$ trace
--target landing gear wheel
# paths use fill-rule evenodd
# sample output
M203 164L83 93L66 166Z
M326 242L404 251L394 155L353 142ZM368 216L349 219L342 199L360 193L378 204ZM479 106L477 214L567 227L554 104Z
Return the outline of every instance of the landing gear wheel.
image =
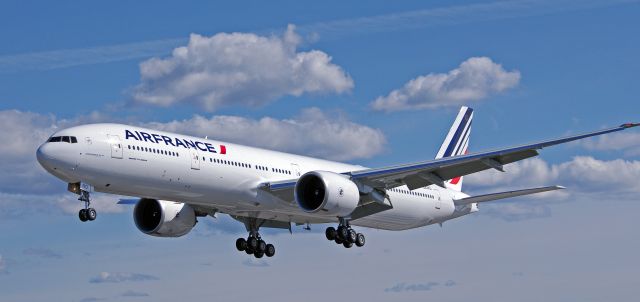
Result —
M261 253L265 253L267 246L266 242L263 240L259 240L258 243L257 247L257 251Z
M84 209L81 209L78 214L79 216L80 221L85 222L88 220L87 213L88 212Z
M247 248L247 241L243 238L238 238L236 241L236 247L238 251L245 251Z
M265 255L268 257L273 257L275 254L275 249L274 245L270 244L267 244L266 246Z
M338 233L336 229L332 227L328 227L325 232L325 233L327 240L332 241L337 237Z
M351 243L355 243L355 242L357 238L357 234L353 229L349 229L348 232L347 241Z
M88 208L86 211L86 215L88 220L91 221L95 220L97 216L97 214L96 210L92 208Z
M264 255L264 253L262 252L258 252L260 251L256 252L255 251L254 255L257 259L258 257L258 259L263 257Z
M343 244L344 242L343 240L339 238L335 238L336 245L337 244Z
M252 236L250 236L247 240L247 245L253 250L257 250L258 244L258 239Z
M343 244L344 247L346 248L350 248L354 245L353 244L352 242L345 241Z
M356 241L355 242L356 246L361 247L365 245L365 237L362 233L358 233L356 237Z
M338 239L339 238L344 241L346 239L347 239L349 231L347 227L343 226L339 226L337 230L338 235Z
M247 247L245 250L246 254L249 254L250 255L254 253L254 251L251 247Z

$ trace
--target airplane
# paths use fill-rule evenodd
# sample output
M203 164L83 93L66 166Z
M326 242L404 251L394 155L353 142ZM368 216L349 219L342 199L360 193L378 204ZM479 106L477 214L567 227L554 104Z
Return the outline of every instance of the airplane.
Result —
M119 204L134 204L133 219L138 229L145 234L161 237L178 237L189 233L201 217L225 214L244 224L249 237L236 239L237 250L258 258L275 256L275 246L264 241L259 233L260 228L292 229L292 224L303 225L337 223L337 227L327 227L324 234L327 239L347 248L365 246L365 236L351 226L398 231L442 223L478 211L478 203L562 189L562 186L548 186L474 196L462 192L463 176L489 169L505 172L504 165L539 155L539 149L580 139L615 132L640 125L640 123L628 123L608 129L506 148L468 154L469 140L474 110L462 106L435 159L378 168L371 168L235 144L122 124L87 124L64 129L55 133L36 150L37 160L46 171L67 183L68 191L77 194L85 206L77 213L81 221L94 221L98 215L91 205L91 192L100 192L136 198L118 200Z

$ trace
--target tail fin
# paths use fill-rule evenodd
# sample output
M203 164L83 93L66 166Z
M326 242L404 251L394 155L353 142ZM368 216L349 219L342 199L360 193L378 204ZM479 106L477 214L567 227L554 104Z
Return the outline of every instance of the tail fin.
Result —
M451 128L437 154L436 159L461 155L466 154L469 142L469 138L470 134L473 115L473 109L468 107L462 106ZM461 191L462 187L463 177L460 176L449 180L445 182L445 186L450 189L458 191Z

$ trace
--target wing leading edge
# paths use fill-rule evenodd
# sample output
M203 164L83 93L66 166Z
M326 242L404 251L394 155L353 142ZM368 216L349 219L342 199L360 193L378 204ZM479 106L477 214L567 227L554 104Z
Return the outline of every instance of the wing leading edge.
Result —
M507 148L475 153L420 162L387 167L354 171L346 173L356 182L378 189L387 189L407 185L411 190L434 184L443 186L445 181L459 176L463 176L489 169L494 169L504 172L504 165L532 157L537 156L540 149L585 138L619 131L633 127L640 126L640 123L626 123L617 127L571 136ZM268 191L284 200L293 201L293 190L296 183L296 179L262 183L260 189ZM526 193L514 196L525 195L534 193ZM550 188L559 189L560 187L555 186ZM540 188L527 190L536 190Z
M585 138L619 131L640 125L640 123L628 123L613 128L576 135L508 148L470 154L414 163L398 165L389 167L363 170L350 172L352 179L374 188L386 189L406 185L412 190L418 188L434 184L443 186L444 181L457 177L474 173L489 169L496 169L504 172L503 165L539 155L538 150L551 146Z

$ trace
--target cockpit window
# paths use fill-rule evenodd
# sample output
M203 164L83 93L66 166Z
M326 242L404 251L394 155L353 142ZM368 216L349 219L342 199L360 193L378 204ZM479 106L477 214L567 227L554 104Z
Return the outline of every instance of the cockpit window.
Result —
M53 136L55 137L50 137L48 141L46 142L58 142L73 143L77 143L77 138L74 136Z

